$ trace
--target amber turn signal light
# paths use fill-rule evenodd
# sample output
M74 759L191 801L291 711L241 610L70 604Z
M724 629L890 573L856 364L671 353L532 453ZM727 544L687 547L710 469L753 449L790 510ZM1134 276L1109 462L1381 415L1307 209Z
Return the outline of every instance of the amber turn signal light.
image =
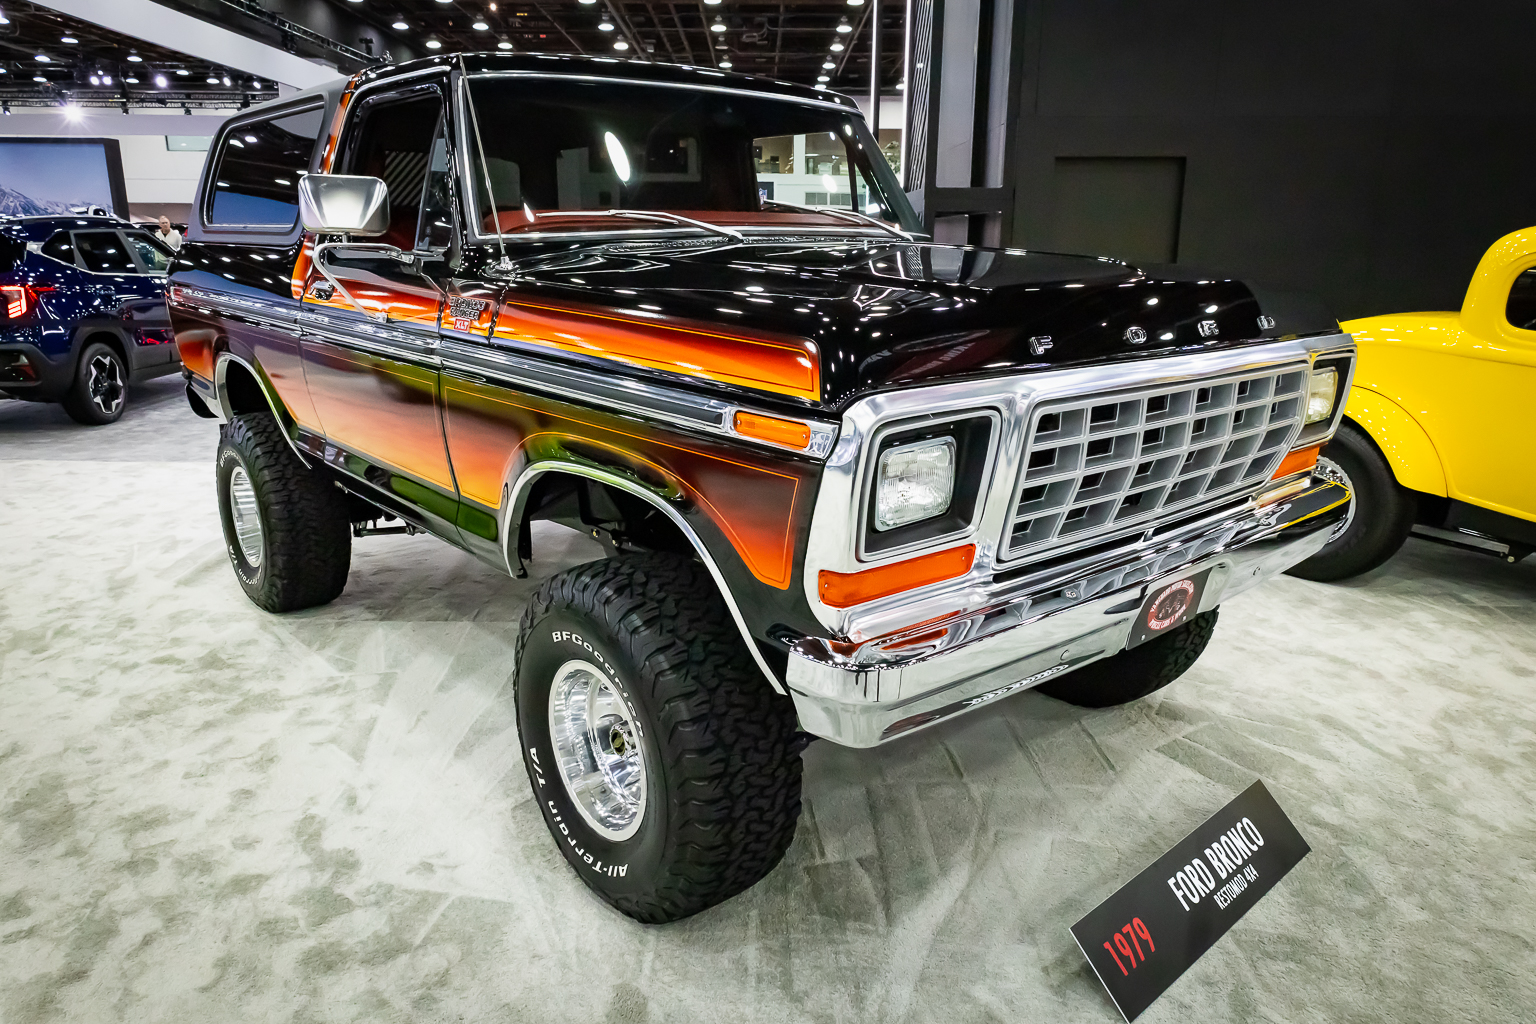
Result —
M818 573L819 595L823 603L833 607L844 608L930 584L962 576L972 568L976 547L971 544L910 559L888 565L853 573L841 573L823 570Z
M735 432L743 436L803 450L809 446L811 439L811 428L804 423L739 410L734 414L733 425Z
M1303 471L1312 469L1317 463L1321 445L1294 451L1286 455L1272 475L1270 479L1280 479Z

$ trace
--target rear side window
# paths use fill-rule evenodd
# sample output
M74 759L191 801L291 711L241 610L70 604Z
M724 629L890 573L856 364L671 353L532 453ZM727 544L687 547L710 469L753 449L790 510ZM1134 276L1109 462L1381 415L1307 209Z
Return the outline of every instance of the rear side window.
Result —
M161 274L166 273L171 259L169 251L144 232L127 232L126 236L131 248L147 271L151 273Z
M24 257L26 249L24 241L0 234L0 273L12 271Z
M73 241L68 231L59 231L44 243L41 250L42 255L53 258L71 266L77 266Z
M286 230L296 223L298 210L297 183L308 168L321 128L324 110L316 108L240 125L228 133L219 155L207 217L208 225L257 226Z
M127 250L126 245L116 231L81 231L74 234L75 244L88 270L96 272L134 274L139 272Z
M1515 280L1507 301L1506 312L1506 319L1514 327L1526 330L1536 330L1536 266L1520 274Z

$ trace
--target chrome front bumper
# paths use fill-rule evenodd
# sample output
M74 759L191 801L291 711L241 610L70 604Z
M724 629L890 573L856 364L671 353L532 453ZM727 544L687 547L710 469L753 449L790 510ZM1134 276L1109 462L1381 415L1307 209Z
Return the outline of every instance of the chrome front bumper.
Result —
M1349 491L1314 475L1307 490L1263 507L1245 506L1218 520L1070 580L1029 578L984 608L932 621L856 646L807 637L792 648L786 678L803 730L843 745L868 748L1033 686L1124 649L1137 612L1150 588L1167 577L1211 570L1199 609L1205 611L1302 561L1323 547L1345 514Z

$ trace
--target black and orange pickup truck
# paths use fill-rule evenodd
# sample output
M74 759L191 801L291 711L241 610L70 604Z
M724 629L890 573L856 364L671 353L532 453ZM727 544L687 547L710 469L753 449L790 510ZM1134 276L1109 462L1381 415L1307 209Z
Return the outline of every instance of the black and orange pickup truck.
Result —
M832 93L707 70L630 61L497 54L445 56L379 69L238 114L219 131L170 281L170 308L194 409L222 420L216 491L231 560L248 597L273 613L323 604L343 593L354 536L425 530L516 577L538 558L530 523L553 520L601 539L609 557L547 575L520 624L514 700L527 772L551 833L581 878L620 911L649 922L684 917L751 886L780 860L797 827L801 750L810 737L869 747L1032 687L1088 707L1132 701L1174 680L1207 645L1220 602L1314 554L1342 520L1349 492L1311 471L1349 392L1354 346L1326 313L1225 277L1098 258L930 243L853 102Z

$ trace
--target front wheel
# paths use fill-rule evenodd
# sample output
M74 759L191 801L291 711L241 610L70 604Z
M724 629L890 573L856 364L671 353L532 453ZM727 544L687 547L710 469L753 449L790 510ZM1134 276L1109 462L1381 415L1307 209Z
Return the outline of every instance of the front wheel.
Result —
M351 527L342 493L297 458L273 416L264 412L235 416L220 432L216 474L220 514L228 553L241 587L252 602L269 612L286 612L324 604L338 597L346 584L350 561Z
M1352 495L1345 520L1336 526L1327 544L1313 556L1288 570L1290 575L1314 581L1331 582L1362 574L1381 565L1400 549L1413 527L1417 505L1412 492L1400 485L1381 451L1361 428L1346 420L1319 455L1317 474L1348 487Z
M100 342L93 342L84 347L76 367L74 380L62 400L62 405L69 416L80 424L92 426L110 424L120 418L126 406L128 374L122 358L112 347Z
M1162 636L1043 683L1036 688L1047 695L1081 707L1104 708L1131 702L1167 686L1190 668L1208 645L1218 617L1218 610L1212 608Z
M755 884L779 862L793 839L800 810L800 744L792 702L772 690L748 654L706 569L678 556L642 555L588 563L552 577L541 586L524 613L517 642L515 704L524 760L538 806L561 852L586 884L620 912L648 924L677 920L719 903Z

